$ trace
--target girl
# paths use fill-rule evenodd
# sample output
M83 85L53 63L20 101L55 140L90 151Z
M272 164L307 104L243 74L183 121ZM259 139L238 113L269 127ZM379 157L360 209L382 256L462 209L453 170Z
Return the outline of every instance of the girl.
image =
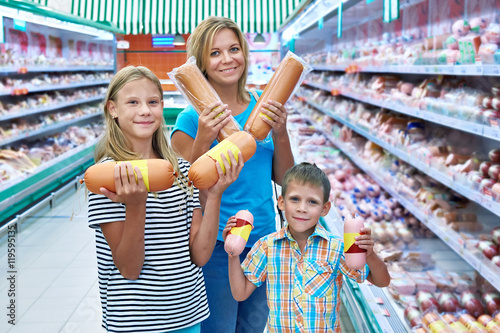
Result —
M169 146L163 131L163 92L159 79L147 68L130 66L119 71L110 83L105 100L104 113L107 131L96 147L95 158L97 162L134 160L141 159L166 159L171 163L177 176L174 185L168 190L153 194L147 192L140 170L136 166L137 182L134 176L130 162L115 166L116 194L102 187L102 195L90 194L88 207L90 228L95 229L100 293L103 316L102 326L110 332L198 332L200 322L209 316L203 277L201 268L209 259L216 240L219 220L219 210L222 193L237 177L243 165L243 157L239 156L239 164L230 153L231 166L224 158L225 175L218 164L219 180L213 187L207 190L207 204L203 217L200 208L198 190L190 187L185 177L190 166L188 162L176 156Z
M262 117L272 128L272 138L258 143L256 152L252 158L248 160L238 179L227 189L222 198L220 220L216 246L210 260L203 269L206 283L211 316L202 323L202 331L207 333L220 332L263 332L268 315L265 286L258 288L246 302L236 302L231 295L227 268L228 264L227 254L224 250L222 232L229 217L242 209L248 209L254 216L254 228L247 243L247 249L241 255L242 260L248 251L259 238L276 230L272 183L271 178L280 184L284 174L294 163L286 126L287 113L285 107L277 102L269 100L262 111L268 118ZM218 132L229 120L228 116L232 115L242 128L259 98L245 90L249 64L248 44L236 23L230 19L221 17L209 17L200 23L189 37L187 44L187 57L196 57L197 65L207 78L224 104L216 103L208 106L199 116L190 105L179 114L172 135L172 147L191 163L216 144L215 140Z

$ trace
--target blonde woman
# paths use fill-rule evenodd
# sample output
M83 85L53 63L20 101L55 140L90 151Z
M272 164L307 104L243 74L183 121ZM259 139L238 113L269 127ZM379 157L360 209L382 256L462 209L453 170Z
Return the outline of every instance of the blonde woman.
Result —
M139 168L134 169L137 174L137 182L133 176L131 163L115 166L116 193L101 187L102 195L90 193L88 206L89 226L95 230L100 295L103 314L102 325L108 332L200 332L200 322L209 316L203 276L201 268L209 259L216 240L219 220L219 207L223 192L237 177L244 163L236 163L235 156L230 154L231 165L224 159L225 175L217 164L220 181L207 191L207 207L202 215L200 207L198 190L189 186L186 177L190 164L177 156L169 146L163 132L163 91L158 78L147 68L130 66L119 71L111 81L105 100L104 114L107 131L95 150L95 158L98 163L143 159L166 159L173 165L177 178L172 187L162 192L148 194Z
M253 157L247 161L237 180L225 192L222 198L219 229L216 246L209 262L203 267L211 316L202 323L202 332L212 333L243 332L263 332L268 314L265 286L260 287L244 302L236 302L231 295L227 269L228 261L224 248L222 233L228 219L241 209L248 209L254 216L254 228L247 243L247 248L241 255L242 260L258 238L276 231L273 199L272 178L280 185L284 172L294 165L286 124L287 112L284 106L275 101L269 100L262 111L267 117L262 117L273 129L271 138L257 143L257 150ZM205 75L223 102L209 105L200 115L190 106L179 114L171 137L172 147L191 163L217 143L215 139L220 129L228 123L230 114L243 127L259 97L246 89L249 61L248 44L236 23L230 19L221 17L209 17L200 23L187 40L187 57L194 56L200 69Z

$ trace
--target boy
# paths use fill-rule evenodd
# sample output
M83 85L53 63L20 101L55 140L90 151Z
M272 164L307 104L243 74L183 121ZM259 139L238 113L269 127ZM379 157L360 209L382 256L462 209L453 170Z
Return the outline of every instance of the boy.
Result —
M302 163L292 167L285 173L282 185L282 194L278 199L279 208L284 211L288 225L276 232L262 238L254 245L241 266L238 257L229 255L229 275L232 295L238 301L246 300L258 286L266 281L267 285L268 304L270 311L267 323L268 332L340 332L339 316L340 291L342 284L342 274L360 283L366 279L381 288L389 285L390 279L385 263L373 252L373 241L370 228L362 228L363 235L356 237L356 243L359 247L367 250L367 267L358 271L347 268L344 260L342 239L329 233L318 222L320 217L327 215L331 206L329 201L330 183L324 172L314 165L307 163ZM236 219L231 216L224 231L224 237L235 225Z

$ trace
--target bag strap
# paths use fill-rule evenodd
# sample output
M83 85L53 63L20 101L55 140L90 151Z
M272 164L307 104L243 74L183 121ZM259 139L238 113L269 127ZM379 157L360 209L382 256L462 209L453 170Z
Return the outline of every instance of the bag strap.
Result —
M255 88L251 88L250 87L249 92L252 94L256 101L258 101L259 97L259 96L256 91Z

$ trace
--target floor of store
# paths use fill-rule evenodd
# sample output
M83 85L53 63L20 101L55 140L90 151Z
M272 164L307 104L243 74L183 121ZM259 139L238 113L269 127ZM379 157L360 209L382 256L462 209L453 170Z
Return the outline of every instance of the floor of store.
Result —
M28 333L32 332L43 333L75 333L104 332L100 325L101 313L98 290L94 237L94 233L87 225L85 192L82 187L79 191L69 190L63 199L56 200L52 208L48 206L40 212L26 219L15 236L15 262L9 261L8 254L8 235L4 235L0 240L0 264L6 275L0 279L0 291L1 307L5 312L0 323L0 332L13 333ZM344 307L341 308L341 317L342 331L346 333L355 332ZM5 310L12 300L15 304L15 326L9 324L9 309ZM15 285L11 285L9 279L15 275ZM14 271L7 266L14 263ZM72 212L76 213L70 222ZM13 291L15 296L8 295Z

